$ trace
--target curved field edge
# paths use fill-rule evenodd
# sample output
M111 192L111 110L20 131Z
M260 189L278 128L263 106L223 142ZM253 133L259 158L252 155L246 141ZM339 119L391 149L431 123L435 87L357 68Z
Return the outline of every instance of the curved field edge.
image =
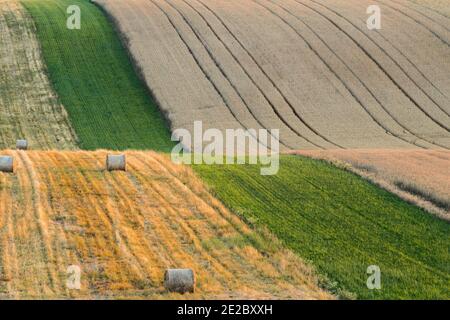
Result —
M163 117L147 89L136 74L125 49L115 33L112 25L98 7L86 0L69 1L43 0L44 1L22 0L23 5L34 19L48 73L54 88L68 112L72 124L78 135L81 148L90 150L103 148L114 149L150 149L166 152L174 146L170 140L170 132ZM70 30L66 27L67 9L70 5L78 5L81 10L81 30Z
M66 110L59 102L56 94L53 90L45 71L45 66L42 60L40 49L33 20L17 0L8 1L0 0L0 75L0 149L15 147L17 139L26 139L30 148L35 149L77 149L77 138L70 124Z
M176 299L327 299L334 298L318 286L318 280L313 271L293 253L287 250L272 236L255 232L211 195L189 167L174 165L168 156L150 152L127 151L127 172L107 172L104 167L107 150L93 152L85 151L70 152L2 151L15 157L15 174L0 173L0 275L0 299L37 298L77 298L100 299L111 298ZM196 293L183 295L168 293L163 286L163 278L166 268L192 268L196 275ZM69 290L66 285L67 268L74 264L81 268L81 290Z
M305 9L303 1L255 1L141 0L126 1L114 0L95 0L113 17L118 27L127 38L130 51L142 69L147 82L170 119L174 128L184 128L195 120L203 120L206 128L279 128L283 149L376 148L429 148L446 147L449 137L447 128L449 120L446 110L449 101L437 92L439 85L425 79L414 65L410 71L404 65L407 57L399 55L387 40L374 42L368 35L344 19L316 8ZM443 57L448 49L439 44L435 47L428 45L424 51ZM421 33L413 33L419 43L428 43L429 37ZM423 58L433 66L439 59L430 59L430 53ZM407 25L400 33L410 35L411 26ZM356 9L349 11L356 17L363 11ZM384 49L385 45L395 51L395 57ZM438 104L432 102L434 93L439 94ZM398 26L393 25L393 36L399 33ZM156 48L149 48L146 43L154 43ZM426 86L437 86L430 88L433 94L427 91ZM306 82L313 84L308 87L301 85Z
M354 174L321 161L285 154L281 157L279 174L275 176L260 176L259 166L232 165L224 166L194 165L195 171L207 182L213 193L229 208L253 225L267 228L279 238L286 246L311 263L331 281L329 289L338 292L352 292L362 299L448 299L449 295L450 261L449 255L450 243L448 236L450 229L449 223L441 220L381 189ZM367 285L367 268L371 265L377 265L381 268L382 290L368 290Z
M450 181L447 173L450 161L450 152L443 150L394 150L372 149L370 150L348 150L306 151L291 152L294 154L298 154L315 159L321 159L355 173L382 188L398 196L404 200L421 208L445 220L450 221Z

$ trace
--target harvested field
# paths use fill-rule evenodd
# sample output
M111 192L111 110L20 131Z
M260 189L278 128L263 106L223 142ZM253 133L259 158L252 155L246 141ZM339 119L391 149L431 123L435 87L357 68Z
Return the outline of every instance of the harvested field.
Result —
M445 219L450 221L450 152L434 150L405 150L401 151L395 150L328 150L326 151L302 151L297 153L319 159L325 159L338 165L347 164L349 169L407 200L422 207L427 210L437 214Z
M290 252L286 250L273 238L253 231L215 199L187 167L173 165L168 157L148 152L127 152L128 172L106 172L105 167L106 151L90 152L45 152L1 151L16 158L15 174L0 174L0 298L167 298L171 299L198 298L296 298L328 299L332 297L317 287L317 281L311 269ZM182 295L166 292L163 285L165 268L191 268L196 272L196 293ZM66 287L67 269L71 264L81 267L81 290L70 290Z
M410 1L375 1L382 8L382 30L368 31L366 8L374 2L367 0L340 1L306 0L210 0L96 0L113 19L123 36L147 84L169 119L173 129L182 128L192 129L193 120L202 120L205 128L257 128L280 129L282 149L421 148L433 149L450 148L450 59L450 20L437 5L431 10L424 6Z
M12 0L0 0L0 149L15 147L17 139L27 139L31 149L75 149L77 145L77 138L69 122L66 111L59 101L49 82L41 56L39 44L36 38L36 30L32 19L18 1Z

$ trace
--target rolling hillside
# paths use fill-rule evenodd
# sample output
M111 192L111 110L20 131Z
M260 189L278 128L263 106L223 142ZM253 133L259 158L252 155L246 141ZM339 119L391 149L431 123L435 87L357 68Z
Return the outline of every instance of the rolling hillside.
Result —
M302 151L297 153L319 159L324 159L339 166L343 166L369 180L381 187L400 196L407 201L411 202L440 217L450 221L450 152L442 150L380 150L346 150Z
M15 174L0 173L0 298L148 298L281 298L292 299L317 298L326 299L332 297L317 287L317 280L310 268L274 240L251 230L211 195L187 167L173 165L168 157L149 152L128 152L128 172L105 172L106 152L21 152L9 151L16 159ZM193 268L197 277L196 293L183 296L167 293L163 286L163 276L166 268ZM71 264L81 267L81 291L66 288L67 269Z
M126 36L129 49L161 107L169 118L173 129L180 128L191 129L194 120L202 120L205 128L279 128L283 149L389 148L450 148L450 95L450 60L450 20L442 15L438 20L429 10L405 1L384 1L354 0L350 1L296 0L232 0L228 1L182 0L95 0L113 17L119 29ZM366 8L372 4L378 4L382 11L382 30L369 31L366 25Z
M100 9L86 0L24 0L22 2L34 20L37 30L37 35L42 47L42 53L52 84L59 96L60 100L68 111L70 120L79 138L79 146L84 149L150 149L168 152L171 148L170 134L162 115L143 84L135 73L129 58L112 26L103 14ZM70 5L79 5L83 15L81 30L69 30L66 26L66 10Z
M15 173L0 173L0 299L78 298L87 299L320 299L349 298L372 299L449 299L450 224L397 197L403 196L448 219L448 196L450 133L450 15L442 0L92 0L27 0L0 1L0 155L14 155ZM281 130L281 150L353 165L364 178L320 160L282 154L278 175L260 176L260 165L196 165L192 167L173 165L168 154L173 146L169 129L188 128L201 119L204 129L268 128ZM162 283L166 268L192 268L196 274L196 293L183 295L167 293ZM105 172L107 150L127 150L127 172ZM382 30L368 31L366 8L373 3L382 8ZM67 6L76 4L82 9L81 31L66 29ZM82 290L70 290L66 284L70 264L82 267ZM382 290L369 290L366 284L370 264L381 267ZM31 151L11 151L17 138L28 138Z
M359 299L448 299L450 275L450 226L448 221L441 220L356 176L356 175L323 162L298 156L285 156L281 157L279 174L272 176L261 176L257 165L234 165L222 166L200 165L194 168L212 189L213 193L226 205L252 225L266 227L282 241L286 246L317 267L319 272L329 277L331 284L330 289L338 292L343 289L355 293ZM382 277L382 290L369 290L365 283L368 277L366 270L371 265L380 266Z

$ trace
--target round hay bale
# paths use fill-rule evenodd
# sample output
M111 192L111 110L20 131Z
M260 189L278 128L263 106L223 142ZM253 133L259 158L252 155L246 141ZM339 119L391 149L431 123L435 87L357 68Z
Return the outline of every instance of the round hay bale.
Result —
M0 156L0 172L6 172L11 173L14 171L13 162L13 157L11 156Z
M186 292L193 293L195 289L195 277L194 273L192 269L167 269L164 276L164 285L167 290L171 292L186 293Z
M121 171L126 171L126 156L123 154L117 155L113 155L109 154L107 155L106 166L108 171L116 171L114 170Z
M16 149L19 150L27 150L28 148L28 144L27 140L26 140L20 139L22 140L17 140L16 145Z

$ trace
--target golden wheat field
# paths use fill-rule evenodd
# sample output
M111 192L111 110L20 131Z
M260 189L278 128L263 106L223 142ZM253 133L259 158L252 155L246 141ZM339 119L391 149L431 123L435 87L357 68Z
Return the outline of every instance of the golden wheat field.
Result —
M407 1L375 1L382 13L382 26L380 30L368 30L366 10L374 2L367 0L150 0L95 0L113 19L148 86L170 121L173 130L179 128L192 129L193 120L202 120L205 128L276 128L280 130L280 141L282 150L311 149L394 148L406 149L450 147L450 115L449 48L450 36L447 19L427 8Z
M255 233L212 196L188 167L173 165L167 157L151 152L127 152L127 172L105 172L106 151L90 152L38 152L7 151L2 153L13 155L15 160L15 174L0 173L0 298L144 298L148 299L165 298L177 299L188 298L265 298L326 299L332 296L319 289L313 272L294 255L277 244L270 236ZM196 293L183 295L166 292L163 286L163 276L166 268L192 268L196 275ZM81 268L81 290L71 290L66 286L67 268L73 264Z

